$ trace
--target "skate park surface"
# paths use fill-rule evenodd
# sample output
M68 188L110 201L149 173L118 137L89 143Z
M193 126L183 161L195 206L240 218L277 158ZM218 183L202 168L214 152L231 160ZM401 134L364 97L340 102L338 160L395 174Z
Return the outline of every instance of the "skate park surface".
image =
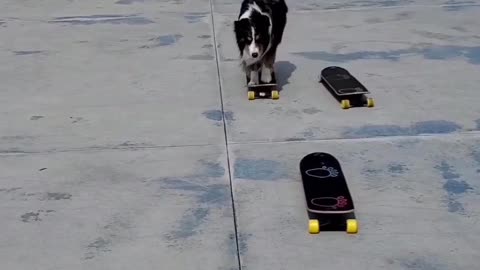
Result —
M377 1L323 0L288 1L288 22L275 66L281 99L248 100L233 32L233 23L239 12L240 0L135 0L75 1L67 0L27 1L4 0L0 4L0 89L0 258L3 270L31 269L173 269L178 270L289 269L419 269L423 270L476 269L480 261L480 91L480 1L386 0ZM350 235L342 231L310 235L299 166L300 159L311 152L329 152L339 159L355 203L359 234ZM328 66L344 66L370 90L376 107L344 109L317 80L321 70Z

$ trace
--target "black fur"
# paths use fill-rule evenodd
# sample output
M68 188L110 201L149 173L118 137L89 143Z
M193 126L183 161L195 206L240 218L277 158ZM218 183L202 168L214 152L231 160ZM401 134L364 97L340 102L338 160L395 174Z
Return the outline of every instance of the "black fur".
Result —
M278 45L282 42L283 34L286 25L288 8L284 0L243 0L238 18L234 23L234 29L237 45L240 52L240 56L242 60L242 65L249 80L251 71L258 72L262 65L266 67L273 72L273 65L275 61L276 53ZM259 57L254 58L249 55L245 55L244 49L250 45L254 40L259 50ZM269 34L270 18L260 13L262 12L268 14L271 19L271 34ZM249 12L250 8L250 15L246 18L240 19L245 12ZM255 3L261 12L251 8ZM252 37L252 28L254 29L256 37ZM270 43L270 48L266 51ZM247 63L247 58L250 58Z

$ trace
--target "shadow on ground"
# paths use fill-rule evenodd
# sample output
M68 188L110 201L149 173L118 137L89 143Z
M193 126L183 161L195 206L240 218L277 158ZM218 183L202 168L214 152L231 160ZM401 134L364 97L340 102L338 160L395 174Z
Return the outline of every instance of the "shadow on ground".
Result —
M288 61L279 61L275 63L275 69L278 87L280 92L281 91L283 90L283 86L289 83L289 79L293 73L296 69L296 65L295 65Z

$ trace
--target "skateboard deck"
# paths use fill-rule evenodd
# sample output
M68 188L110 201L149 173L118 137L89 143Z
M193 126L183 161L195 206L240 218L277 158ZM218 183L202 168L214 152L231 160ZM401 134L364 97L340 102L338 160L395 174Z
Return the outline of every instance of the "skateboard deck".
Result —
M340 163L335 157L330 154L321 152L317 152L306 155L300 162L300 170L305 194L307 211L311 214L337 216L347 214L352 214L354 211L354 204L343 172ZM354 219L347 219L345 223L342 221L346 227L347 233L357 233L358 229L357 221ZM320 230L320 222L317 218L309 220L309 229L310 233L318 233Z
M248 77L246 77L246 81L248 90L248 98L249 100L253 100L257 98L264 98L279 99L279 92L277 89L277 83L276 79L275 72L272 73L272 81L269 83L262 83L260 80L261 76L261 72L259 72L259 84L255 85L248 85L248 81L249 83Z
M345 69L340 67L335 66L332 66L325 68L321 71L320 80L324 86L328 89L337 100L339 100L343 109L348 109L354 106L361 106L374 107L374 101L372 98L368 98L365 94L370 94L369 90L361 83L351 74Z

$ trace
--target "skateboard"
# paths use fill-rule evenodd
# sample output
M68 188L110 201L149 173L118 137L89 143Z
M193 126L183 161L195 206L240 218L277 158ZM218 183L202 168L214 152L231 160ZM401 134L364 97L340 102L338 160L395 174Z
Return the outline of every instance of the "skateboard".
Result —
M254 85L248 85L248 77L246 78L247 82L248 94L248 98L249 100L253 100L257 98L268 98L275 99L273 100L279 99L279 92L277 89L277 83L275 73L274 71L272 74L272 79L271 83L262 83L259 78L259 83L260 84ZM259 71L259 77L260 79L261 77L261 71Z
M319 220L325 222L322 226L337 228L340 227L350 234L354 234L358 232L358 225L357 220L353 217L345 219L345 216L352 216L354 211L354 204L346 180L339 162L335 157L330 154L321 152L307 154L300 162L300 170L305 194L307 211L309 213L309 233L314 234L319 233L321 225ZM323 218L312 218L311 216L320 216Z
M340 67L334 66L329 67L325 68L321 71L320 82L328 89L337 100L339 100L343 109L348 109L352 107L352 105L361 106L374 107L374 102L373 98L368 98L365 94L370 94L369 90L362 84L352 75L345 69Z

